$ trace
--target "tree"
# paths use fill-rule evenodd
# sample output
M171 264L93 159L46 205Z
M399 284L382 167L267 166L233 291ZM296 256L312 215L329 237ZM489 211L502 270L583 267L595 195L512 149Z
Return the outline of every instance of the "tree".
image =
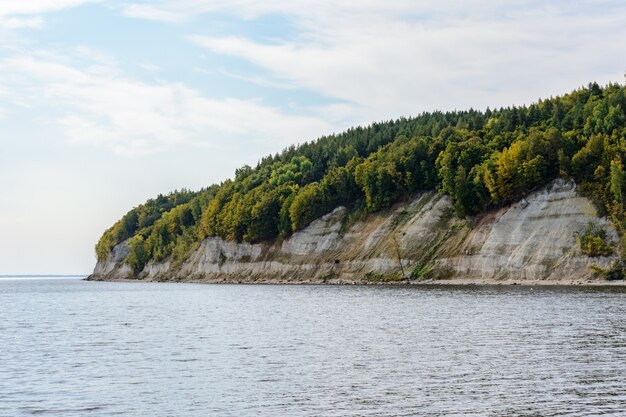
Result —
M616 202L623 205L623 193L625 181L625 176L622 164L621 159L617 158L611 161L610 174L610 189Z
M134 274L136 275L142 271L149 257L149 254L145 247L143 237L140 235L136 235L129 239L128 243L129 253L126 259L126 263L130 266Z
M292 229L293 231L300 230L318 217L323 210L324 200L319 183L311 183L299 190L294 199L289 210Z

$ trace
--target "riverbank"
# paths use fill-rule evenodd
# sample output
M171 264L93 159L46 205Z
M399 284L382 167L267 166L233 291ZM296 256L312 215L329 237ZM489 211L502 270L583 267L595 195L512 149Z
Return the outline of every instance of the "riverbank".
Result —
M343 280L329 280L325 281L312 279L258 279L254 280L238 279L153 279L149 278L141 279L101 279L90 276L84 279L90 281L123 282L134 283L141 282L150 283L154 282L161 283L171 282L176 283L210 284L217 285L221 284L228 285L238 284L245 285L318 285L339 286L346 285L379 286L456 286L545 286L565 287L578 286L601 287L626 287L626 280L561 280L557 281L549 280L517 280L511 279L499 280L477 279L465 279L459 278L443 280L429 280L409 281L405 280L395 281Z
M183 261L170 258L157 262L151 261L139 272L132 270L127 262L129 251L127 241L116 245L106 260L97 263L91 279L116 280L135 278L148 281L227 283L382 284L406 284L409 276L411 284L473 285L609 285L600 272L612 269L621 260L617 254L618 235L606 218L599 217L591 201L580 195L574 182L558 179L546 188L536 191L520 202L472 218L460 219L454 215L449 199L435 192L423 193L384 212L373 214L351 224L347 222L349 211L341 206L287 238L257 243L233 242L214 237L207 238ZM576 236L590 226L602 231L612 252L603 256L589 256L581 251Z

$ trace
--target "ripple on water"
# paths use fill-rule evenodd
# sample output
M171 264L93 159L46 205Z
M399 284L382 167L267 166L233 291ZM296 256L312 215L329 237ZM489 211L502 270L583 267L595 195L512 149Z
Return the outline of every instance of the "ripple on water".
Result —
M264 416L554 416L625 415L626 406L626 294L623 289L454 287L408 288L296 286L258 286L109 283L57 280L0 282L0 416L40 415L61 416L105 415Z

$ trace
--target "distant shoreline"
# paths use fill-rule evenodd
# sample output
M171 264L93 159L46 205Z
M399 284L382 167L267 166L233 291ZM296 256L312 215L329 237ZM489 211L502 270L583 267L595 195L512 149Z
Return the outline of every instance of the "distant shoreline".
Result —
M0 279L5 278L86 278L91 274L6 274L4 275L0 275Z

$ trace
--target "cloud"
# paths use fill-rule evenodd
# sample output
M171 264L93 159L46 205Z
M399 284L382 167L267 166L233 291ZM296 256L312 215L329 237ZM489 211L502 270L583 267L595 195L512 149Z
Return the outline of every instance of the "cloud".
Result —
M90 144L107 147L120 154L133 155L155 152L182 146L216 146L222 141L239 140L250 142L257 140L274 141L279 146L284 146L296 140L308 139L333 129L330 125L314 116L290 115L256 101L229 98L218 100L206 97L181 83L160 81L151 83L126 77L117 68L104 66L100 61L88 61L89 65L55 57L45 52L28 56L15 56L0 62L0 76L9 81L10 90L3 95L4 101L17 102L32 108L46 109L56 115L54 121L65 132L65 136L73 143Z
M513 16L522 16L528 12L563 9L592 11L599 10L605 13L609 10L621 7L624 3L619 0L580 0L573 5L557 0L510 0L505 3L497 0L468 0L461 2L457 0L440 0L436 2L429 0L396 0L392 2L382 2L378 0L361 0L357 2L350 0L268 0L264 1L252 0L153 0L148 3L139 3L132 1L117 2L111 6L120 8L123 14L132 17L168 21L180 21L203 14L218 11L224 11L248 19L253 19L263 15L279 14L304 20L320 22L349 17L358 19L365 16L390 17L401 20L418 19L422 21L444 21L453 18L469 19L484 18L505 18Z
M323 19L333 16L348 15L352 16L366 14L390 14L401 15L413 12L417 8L425 12L436 12L455 4L452 0L436 2L405 0L383 3L377 0L361 0L357 2L350 0L270 0L264 1L246 0L156 0L149 3L124 2L113 6L121 9L124 15L131 17L172 22L180 22L199 15L218 11L222 11L248 19L253 19L265 15L278 14L313 20ZM471 3L475 3L474 7L486 2L474 1L467 1L467 9L471 8Z
M146 4L127 4L122 6L123 14L129 17L169 22L177 22L183 20L186 14L174 11L171 11L166 8L161 8Z
M6 1L0 2L0 17L6 16L27 15L35 15L79 6L83 4L100 2L103 0L20 0L18 1Z
M198 35L189 37L191 41L214 53L240 58L271 74L263 80L258 76L247 77L259 85L282 85L308 90L337 101L351 103L360 113L353 115L358 122L414 114L425 110L512 105L531 102L542 96L565 92L593 80L604 82L621 79L626 53L626 5L617 1L581 1L573 3L554 1L517 0L507 2L470 0L460 5L458 1L399 1L388 3L372 0L355 1L272 0L261 2L246 0L183 0L154 2L142 9L144 14L129 6L122 9L128 15L158 19L158 13L166 14L169 20L179 21L206 13L225 11L245 20L275 14L286 16L296 28L295 32L268 43L236 33L225 36ZM225 72L238 72L226 67Z
M4 19L0 19L0 27L7 29L19 29L24 28L33 29L40 28L43 23L43 18L40 16L36 16L34 17L13 17Z
M0 2L0 29L4 29L9 31L19 29L39 29L43 27L44 21L43 14L62 10L79 6L84 4L101 2L107 0L22 0L18 1L6 1Z

